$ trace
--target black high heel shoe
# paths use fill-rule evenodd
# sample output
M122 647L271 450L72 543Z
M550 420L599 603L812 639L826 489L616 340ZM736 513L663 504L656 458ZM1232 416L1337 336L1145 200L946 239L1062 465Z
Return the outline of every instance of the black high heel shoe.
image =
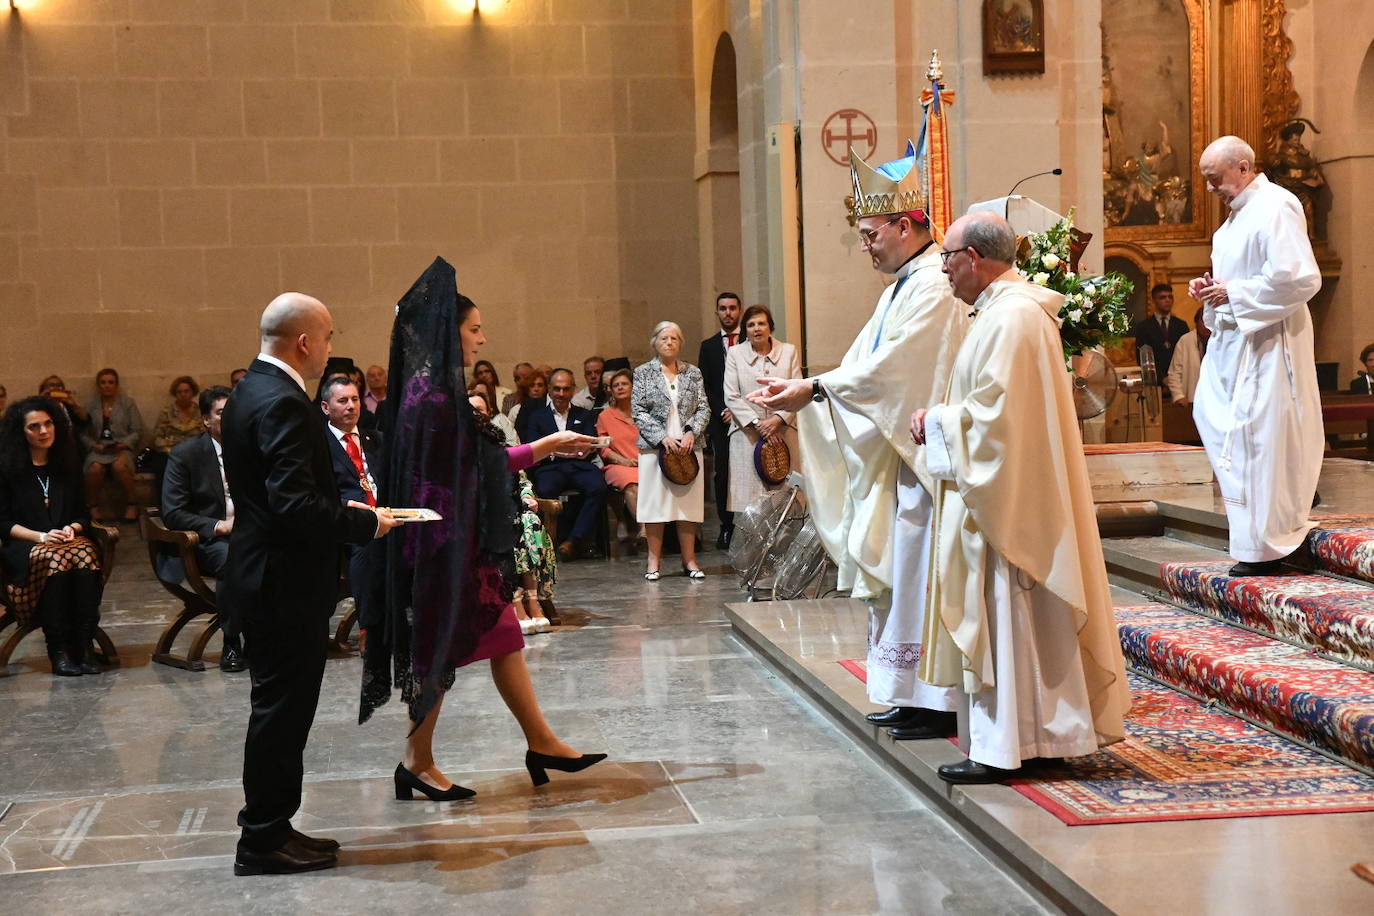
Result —
M585 754L576 758L569 758L547 755L527 750L525 763L533 784L537 787L546 784L550 780L545 770L553 770L571 773L583 770L607 758L607 754Z
M454 783L448 790L441 790L426 783L407 769L399 762L394 774L395 794L396 800L414 800L413 791L418 790L431 801L451 801L467 799L475 796L477 792Z

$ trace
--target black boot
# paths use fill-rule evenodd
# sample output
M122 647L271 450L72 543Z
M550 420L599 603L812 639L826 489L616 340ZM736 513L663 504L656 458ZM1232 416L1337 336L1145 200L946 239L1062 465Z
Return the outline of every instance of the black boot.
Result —
M71 582L69 572L48 576L39 600L39 616L47 647L47 652L54 675L66 677L82 675L81 668L73 661L70 651L72 636L68 609L71 605Z
M73 635L72 658L81 668L82 674L100 674L102 670L94 649L95 636L98 626L99 608L103 587L99 572L88 570L72 571L72 597L71 606L74 617L72 628Z
M44 626L43 630L52 671L54 675L64 677L79 676L83 673L81 667L73 661L68 646L68 636L66 628L50 624Z

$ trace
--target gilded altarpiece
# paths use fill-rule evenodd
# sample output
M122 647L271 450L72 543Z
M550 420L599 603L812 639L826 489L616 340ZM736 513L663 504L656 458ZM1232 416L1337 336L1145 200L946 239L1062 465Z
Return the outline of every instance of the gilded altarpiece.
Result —
M1180 283L1206 267L1209 238L1222 218L1219 204L1207 191L1196 164L1202 149L1214 137L1232 132L1251 143L1262 162L1279 141L1279 130L1298 113L1299 102L1288 67L1293 45L1284 32L1285 0L1102 0L1102 39L1103 157L1105 256L1130 261L1148 281Z

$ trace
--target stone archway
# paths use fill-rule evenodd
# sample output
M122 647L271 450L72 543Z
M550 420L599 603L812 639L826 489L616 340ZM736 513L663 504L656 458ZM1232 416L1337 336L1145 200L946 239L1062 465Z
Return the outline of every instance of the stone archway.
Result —
M712 301L719 292L727 290L742 294L742 254L737 66L735 46L728 32L722 32L717 39L710 76L707 146L697 172L700 237L701 287Z

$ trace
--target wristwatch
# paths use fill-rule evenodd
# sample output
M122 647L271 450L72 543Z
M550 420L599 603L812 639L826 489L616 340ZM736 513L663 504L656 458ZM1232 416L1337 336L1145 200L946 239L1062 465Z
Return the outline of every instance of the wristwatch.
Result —
M826 397L818 378L813 378L812 391L812 400L818 403L822 402Z

